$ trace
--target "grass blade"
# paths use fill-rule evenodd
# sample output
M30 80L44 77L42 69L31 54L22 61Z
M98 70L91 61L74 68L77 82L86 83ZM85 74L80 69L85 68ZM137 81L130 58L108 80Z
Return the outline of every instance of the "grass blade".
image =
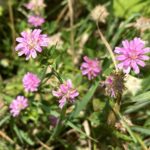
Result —
M96 90L99 84L98 80L97 82L93 83L95 84L93 85L92 86L87 93L83 98L82 100L77 102L74 112L71 114L71 118L72 116L73 118L78 116L79 112L84 109L94 94L94 93Z

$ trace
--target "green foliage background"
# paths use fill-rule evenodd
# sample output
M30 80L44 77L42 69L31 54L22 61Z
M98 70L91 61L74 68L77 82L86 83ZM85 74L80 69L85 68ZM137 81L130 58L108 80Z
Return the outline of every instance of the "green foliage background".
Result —
M6 1L0 1L0 52L0 131L0 148L11 150L16 149L66 149L70 150L79 149L91 149L96 150L100 149L105 150L109 149L116 150L128 149L131 150L146 150L150 145L150 86L149 84L150 78L149 74L150 66L149 60L146 67L142 69L140 75L135 75L132 71L131 75L135 77L135 80L140 82L140 87L136 92L136 82L135 85L130 84L130 90L126 89L126 91L123 95L120 111L117 115L117 120L122 120L126 132L124 133L118 130L114 127L107 124L107 116L114 106L114 100L104 94L104 89L100 86L100 82L104 80L114 69L111 58L104 44L100 39L97 30L96 23L90 19L90 13L94 7L100 4L105 5L109 13L108 17L105 24L100 24L100 28L113 49L125 39L133 39L135 36L140 37L144 40L149 42L150 33L148 29L142 33L133 26L128 26L137 21L135 20L142 16L149 18L150 14L149 6L150 0L74 0L75 17L74 26L74 47L75 51L73 57L68 51L70 48L70 38L71 30L69 24L69 19L65 19L66 13L58 23L58 17L64 7L67 7L67 0L44 0L47 5L43 13L46 19L46 23L42 27L43 32L51 36L59 32L63 41L62 48L57 48L57 45L44 50L42 54L35 60L25 61L25 57L18 57L13 48L13 26L10 14L12 9L14 21L15 35L17 38L23 30L30 27L27 23L27 16L28 12L23 6L26 0L8 0ZM74 85L78 90L80 95L76 101L75 106L69 107L66 114L58 108L57 98L53 97L51 92L60 84L61 80L66 81L68 78L72 79ZM101 61L102 73L99 77L92 81L88 81L87 77L83 77L80 70L80 66L82 62L82 57L86 55L92 58L96 57ZM33 72L39 76L42 80L42 84L37 93L31 94L25 93L22 84L22 76L28 72ZM30 107L26 110L17 118L13 118L9 112L9 105L14 98L19 94L27 96L30 102ZM53 128L49 119L51 115L59 117L62 121L62 123ZM88 41L83 45L82 52L79 53L81 39L86 35L88 36ZM134 124L130 127L123 118L126 117ZM91 130L89 135L86 129Z

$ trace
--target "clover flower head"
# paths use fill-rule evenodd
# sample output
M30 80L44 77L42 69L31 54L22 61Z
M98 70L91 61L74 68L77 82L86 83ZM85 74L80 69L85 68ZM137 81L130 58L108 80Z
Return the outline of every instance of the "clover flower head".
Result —
M97 21L95 22L100 22L105 23L106 21L106 19L109 14L105 6L103 5L97 5L91 12L91 16L92 20Z
M139 38L135 37L134 39L130 41L126 40L122 41L122 47L116 47L114 51L114 52L119 55L115 58L119 61L118 68L123 70L123 72L128 74L131 70L132 68L133 70L136 74L137 74L141 73L140 72L139 66L143 67L145 66L145 62L143 61L148 60L149 60L149 56L147 56L147 53L150 52L150 48L145 48L145 42Z
M23 6L27 7L26 8L32 11L35 11L36 12L43 9L46 5L45 6L44 0L31 0Z
M44 18L40 16L36 16L32 15L33 16L29 16L28 19L28 23L34 26L35 27L41 26L45 21L45 19Z
M89 58L86 56L83 57L84 61L81 66L80 68L82 72L83 75L87 75L89 80L90 80L96 77L100 74L101 70L101 67L99 65L99 61L97 59L93 60Z
M17 96L16 99L13 100L9 107L10 108L10 112L14 118L15 117L16 117L20 114L21 110L23 110L28 107L28 102L27 98L26 98L23 96Z
M106 95L108 95L112 97L115 97L115 91L113 87L113 79L114 81L113 75L112 77L111 75L107 77L103 84L105 87Z
M16 46L15 50L18 51L18 55L20 56L24 55L26 56L26 60L30 59L32 56L32 58L36 58L37 56L37 52L41 53L43 49L41 48L46 47L48 47L48 38L46 34L41 34L42 31L39 29L34 29L33 31L31 30L23 31L21 34L22 37L20 37L16 38L16 41L20 43Z
M124 89L125 89L124 81L125 75L121 72L117 72L119 73L112 73L111 75L107 76L104 82L103 81L101 85L105 88L105 91L106 95L116 98L118 94L122 94Z
M38 75L36 75L32 73L28 72L29 73L25 74L22 81L23 81L23 85L25 89L25 91L30 92L34 92L38 90L39 85L41 81L37 76Z
M52 91L52 93L55 97L59 98L59 107L62 108L63 108L67 101L68 102L72 103L76 100L75 99L79 94L77 90L73 88L72 82L70 79L68 80L64 83L60 85L59 89L56 91Z

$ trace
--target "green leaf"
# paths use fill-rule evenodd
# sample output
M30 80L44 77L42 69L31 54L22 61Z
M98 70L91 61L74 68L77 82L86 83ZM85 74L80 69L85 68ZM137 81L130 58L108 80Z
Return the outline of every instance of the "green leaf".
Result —
M87 93L83 98L83 99L77 102L76 105L74 112L71 114L71 117L74 117L72 118L77 117L81 110L83 110L91 99L94 94L94 93L96 90L99 84L99 81L95 81L94 85L92 85L92 86Z
M24 131L19 129L15 124L13 128L17 136L21 142L22 144L23 142L24 141L30 145L34 145L34 142L29 138L28 134L24 132Z
M44 25L43 30L44 30L49 34L51 35L52 34L56 31L57 27L58 27L56 21L52 21L50 22L46 22Z
M149 103L150 105L150 101L146 101L148 102L139 103L133 104L135 105L130 106L126 109L125 113L131 113L136 111L148 105Z
M133 14L135 15L131 15L128 19L124 21L122 25L120 26L115 34L114 36L113 34L113 37L110 43L111 43L112 48L114 48L120 39L120 38L125 30L126 30L126 27L125 26L131 22L134 20L132 19L134 19L138 16L140 15L138 14Z
M4 7L0 6L0 16L4 15L3 14L3 8Z
M11 102L13 98L10 96L6 94L2 93L0 93L0 95L5 101L6 99L6 102L10 103Z
M142 94L132 97L131 98L131 102L135 102L136 103L128 107L127 108L125 112L125 113L129 113L134 112L150 104L150 99L149 101L150 97L150 91L146 92Z
M61 113L59 120L56 126L53 131L51 136L48 141L50 141L59 135L64 126L62 125L62 121L66 120L65 119L64 116L65 118L66 106L67 105L65 105L62 110Z
M132 141L132 138L126 135L125 134L118 131L115 131L114 129L113 133L116 137L122 139L126 141Z
M21 143L23 143L23 141L22 137L20 133L20 131L16 125L15 124L13 128L15 132Z
M114 0L113 6L115 15L121 17L126 17L126 18L130 16L134 13L137 13L143 10L143 7L146 6L146 5L148 1L146 2L147 1L135 0Z
M10 116L8 116L4 117L1 121L0 119L0 127L7 121L10 119Z
M20 133L20 134L22 138L26 143L30 145L34 145L34 143L30 138L28 135L28 134L21 130Z
M89 120L90 120L92 126L96 126L96 127L100 125L101 121L100 119L102 119L98 116L100 116L100 112L98 111L99 112L94 112L89 116Z
M78 127L71 122L69 120L67 123L68 127L69 126L77 131L84 136L87 137L92 140L96 142L98 141L93 138L89 136L85 133Z
M131 127L132 129L133 130L143 134L143 135L147 135L150 136L150 129L138 126L135 126Z
M142 91L148 91L150 88L150 83L149 85L150 81L150 78L148 74L148 77L142 80L143 81L142 84Z
M132 97L131 100L133 102L144 102L150 99L150 91L149 91L147 92L146 92L142 94Z

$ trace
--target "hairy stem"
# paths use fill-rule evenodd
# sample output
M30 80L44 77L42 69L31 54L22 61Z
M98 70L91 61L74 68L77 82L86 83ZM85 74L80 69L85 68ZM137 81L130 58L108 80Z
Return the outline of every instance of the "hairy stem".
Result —
M105 45L111 57L115 67L115 68L118 73L118 69L116 60L111 47L104 36L99 27L98 23L97 22L97 26L99 34L101 39Z

